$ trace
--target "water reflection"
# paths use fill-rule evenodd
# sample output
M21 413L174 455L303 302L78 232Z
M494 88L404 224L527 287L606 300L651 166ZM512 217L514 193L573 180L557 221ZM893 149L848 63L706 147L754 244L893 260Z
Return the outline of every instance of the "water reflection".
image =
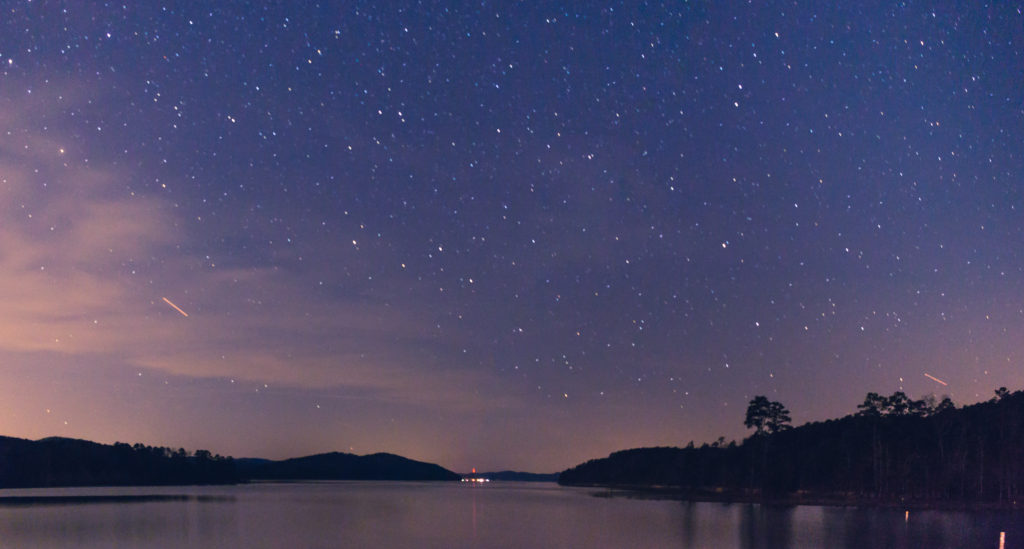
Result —
M621 547L746 549L839 547L843 548L996 547L999 531L1007 531L1007 547L1016 547L1024 537L1024 513L973 513L912 510L906 519L903 509L872 509L770 506L751 504L701 503L616 497L593 497L595 490L564 488L552 484L502 483L471 487L448 483L341 483L277 484L222 487L0 490L0 543L5 547L332 547L339 546L424 548L557 547L617 548Z
M791 539L792 518L794 507L790 506L770 506L749 504L743 506L741 525L740 548L745 549L760 549L786 547L790 547Z
M909 511L894 509L848 508L824 508L822 514L822 526L824 531L840 533L841 547L848 549L871 547L899 549L915 549L923 547L998 547L999 532L1006 532L1010 539L1024 540L1024 513L1007 511Z
M791 506L769 506L753 504L737 504L681 502L681 513L679 522L681 546L688 549L696 549L714 546L721 547L737 547L741 549L793 548L793 515L796 508Z
M997 548L999 532L1006 532L1007 539L1024 540L1024 511L910 511L893 508L825 507L679 502L678 534L681 547L688 549L711 547L733 547L741 549L791 549L834 547L849 549L878 548L900 549L982 547Z
M63 505L104 504L119 503L123 504L153 502L165 502L174 501L185 502L189 501L204 502L228 502L234 500L234 496L174 495L163 495L159 494L145 495L121 494L123 495L70 495L8 496L0 497L0 506L30 506Z
M683 502L683 511L681 523L682 529L682 544L684 548L689 548L694 547L694 543L696 538L697 520L697 503L693 502Z

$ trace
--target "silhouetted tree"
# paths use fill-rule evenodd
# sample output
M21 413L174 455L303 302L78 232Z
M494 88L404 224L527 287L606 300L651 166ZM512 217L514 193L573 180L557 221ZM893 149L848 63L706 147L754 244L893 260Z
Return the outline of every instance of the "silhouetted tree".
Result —
M772 434L791 428L789 412L780 402L770 401L764 396L758 396L754 397L749 403L744 423L746 427L755 429L755 435Z
M886 407L886 398L881 396L877 393L873 392L868 392L863 403L857 406L859 410L858 415L873 417L877 417L883 414Z
M905 415L911 410L911 399L902 391L897 391L885 400L885 415Z

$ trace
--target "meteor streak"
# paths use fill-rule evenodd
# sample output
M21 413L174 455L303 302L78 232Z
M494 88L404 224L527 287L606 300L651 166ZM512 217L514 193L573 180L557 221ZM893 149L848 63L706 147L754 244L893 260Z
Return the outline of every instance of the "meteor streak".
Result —
M925 376L934 381L944 386L945 386L949 385L945 382L927 373L924 373Z
M190 316L188 314L172 302L166 297L163 297L162 300L166 303L184 316L186 317Z

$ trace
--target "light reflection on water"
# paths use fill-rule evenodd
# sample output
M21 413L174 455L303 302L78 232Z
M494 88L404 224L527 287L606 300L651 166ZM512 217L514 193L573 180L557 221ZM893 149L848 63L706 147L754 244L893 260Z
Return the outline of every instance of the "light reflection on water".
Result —
M221 487L97 488L0 490L0 546L7 547L410 547L561 547L783 548L838 547L844 548L997 547L999 531L1007 531L1007 547L1024 547L1024 517L1021 513L913 511L907 521L902 510L812 507L789 507L593 497L596 490L564 488L544 483L494 483L468 486L461 483L328 482L323 483L261 484Z

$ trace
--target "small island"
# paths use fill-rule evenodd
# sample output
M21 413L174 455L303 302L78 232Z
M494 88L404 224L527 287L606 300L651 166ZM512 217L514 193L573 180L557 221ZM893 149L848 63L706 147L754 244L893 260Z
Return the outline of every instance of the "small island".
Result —
M721 439L711 444L625 450L575 466L559 474L559 484L574 486L598 486L655 492L685 499L709 501L754 501L799 504L890 505L925 507L1018 507L1024 503L1024 391L1011 392L1000 387L991 400L958 408L949 398L913 400L901 391L887 397L870 392L855 414L792 428L787 408L760 395L749 402L745 424L756 432L739 444Z

